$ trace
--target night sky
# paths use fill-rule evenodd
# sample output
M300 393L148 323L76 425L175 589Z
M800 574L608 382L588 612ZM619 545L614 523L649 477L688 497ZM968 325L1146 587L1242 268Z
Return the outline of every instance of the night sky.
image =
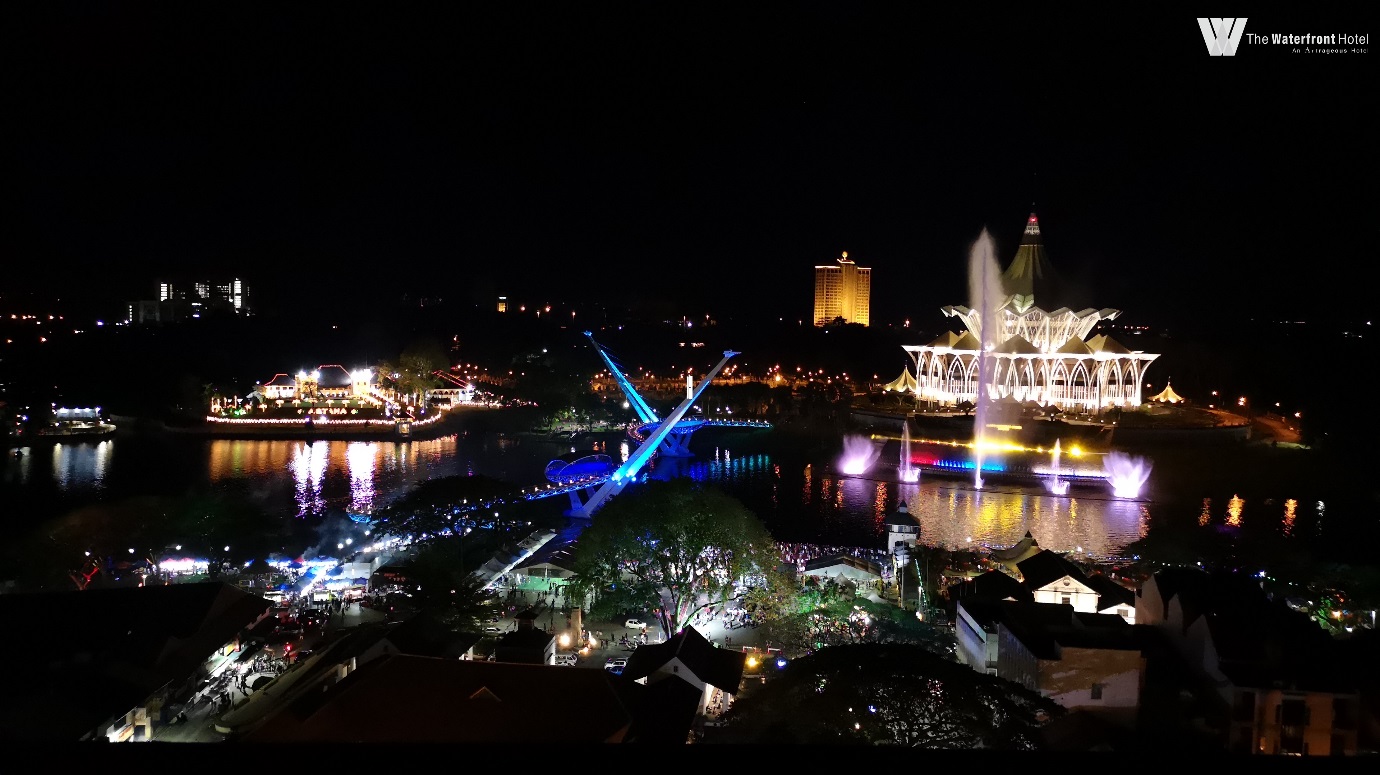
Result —
M788 317L809 316L813 268L844 252L874 272L873 323L917 318L939 326L939 306L967 302L965 255L982 228L992 229L1003 265L1010 260L1033 201L1049 256L1060 272L1133 320L1156 322L1192 313L1289 319L1367 309L1365 282L1376 243L1374 152L1372 54L1292 55L1284 48L1244 45L1235 57L1210 57L1193 17L1060 15L1035 8L983 18L938 15L927 3L636 4L604 6L498 3L451 15L417 16L385 3L369 14L347 4L284 12L284 5L179 16L97 3L8 18L4 56L3 290L60 290L70 298L147 299L159 278L242 276L274 303L339 307L401 292L466 300L500 294L526 301L669 299L689 314L747 308ZM1247 33L1373 32L1361 20L1298 16L1249 19Z

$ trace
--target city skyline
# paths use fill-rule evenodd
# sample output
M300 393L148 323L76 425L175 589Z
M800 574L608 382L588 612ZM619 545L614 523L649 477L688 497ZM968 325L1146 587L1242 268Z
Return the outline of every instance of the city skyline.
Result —
M844 253L873 270L872 325L912 320L939 327L942 305L966 303L967 246L989 228L1003 267L1012 260L1028 213L1039 214L1050 262L1101 306L1125 310L1129 321L1188 314L1200 317L1346 315L1364 309L1364 288L1312 267L1344 264L1363 247L1364 55L1295 56L1247 41L1234 57L1210 57L1193 17L1116 20L1108 43L1089 43L1073 16L1025 11L984 19L946 19L906 8L823 6L750 9L685 15L552 13L530 20L496 9L430 17L340 12L320 22L288 14L229 17L207 26L191 15L93 12L16 19L29 34L6 54L16 96L8 136L6 253L12 267L0 289L132 302L165 277L243 277L269 307L329 306L406 293L491 305L501 296L532 301L666 302L687 312L743 310L804 319L810 307L808 270ZM1248 31L1364 31L1354 19L1252 17Z

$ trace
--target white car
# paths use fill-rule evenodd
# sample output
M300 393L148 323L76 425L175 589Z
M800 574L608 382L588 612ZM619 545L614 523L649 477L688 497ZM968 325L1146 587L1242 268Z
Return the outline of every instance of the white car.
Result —
M625 627L632 629L636 629L640 630L646 628L647 625L642 620L636 619L629 619L625 621Z
M503 631L498 627L493 626L486 626L483 631L485 635L490 636L496 636L502 634Z
M554 665L561 666L575 666L579 660L575 654L556 654L554 658Z
M608 658L606 661L605 669L616 674L621 674L626 667L627 663L627 659L623 658Z

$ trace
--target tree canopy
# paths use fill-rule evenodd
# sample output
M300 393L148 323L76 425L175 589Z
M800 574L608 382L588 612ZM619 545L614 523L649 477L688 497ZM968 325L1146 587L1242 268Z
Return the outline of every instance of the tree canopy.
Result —
M508 482L482 475L457 475L421 481L404 495L376 511L377 529L397 535L439 534L454 527L458 508L467 516L463 521L468 521L476 515L470 514L469 505L490 502L516 501L521 488ZM508 512L515 510L511 504L503 507ZM482 523L487 514L478 514Z
M809 584L778 607L773 615L755 616L762 622L760 636L765 642L781 647L786 654L806 655L827 647L864 643L903 643L922 646L941 656L952 658L956 652L956 642L951 630L918 620L913 612L901 609L890 603L879 603L857 594L855 584L830 580L820 584Z
M744 596L750 586L789 584L778 574L779 551L761 521L739 501L716 488L704 487L684 478L667 481L651 480L619 495L600 511L579 538L574 561L576 591L625 608L657 608L663 630L669 636L685 627L696 613Z
M485 590L485 582L473 574L472 568L484 559L484 550L493 548L467 536L434 540L424 546L412 561L407 577L413 582L410 602L414 607L431 615L450 630L476 632L493 610L492 594Z
M748 689L724 715L723 742L753 742L831 744L896 744L935 749L1037 750L1040 746L1039 728L1045 721L1065 712L1054 702L1009 680L985 675L917 646L898 644L861 644L829 647L791 662L761 686Z
M450 364L449 357L444 347L435 338L425 338L411 342L395 361L379 363L380 374L392 380L400 392L407 394L421 395L440 384L440 380L433 375L435 371L448 369Z

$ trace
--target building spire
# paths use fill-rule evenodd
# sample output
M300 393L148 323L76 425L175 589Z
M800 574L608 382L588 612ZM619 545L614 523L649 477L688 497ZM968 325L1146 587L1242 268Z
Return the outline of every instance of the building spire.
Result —
M1040 232L1038 221L1036 214L1032 211L1028 218L1024 233L1025 234L1039 236Z

